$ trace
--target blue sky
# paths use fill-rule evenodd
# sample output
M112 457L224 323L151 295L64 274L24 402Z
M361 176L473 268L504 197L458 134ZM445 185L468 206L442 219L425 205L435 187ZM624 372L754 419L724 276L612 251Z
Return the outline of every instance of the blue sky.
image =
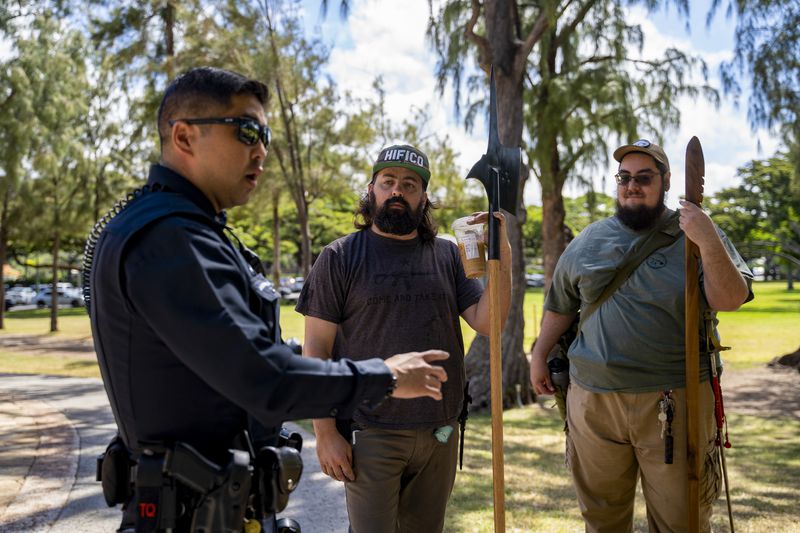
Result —
M680 19L674 6L666 6L650 14L649 18L661 32L678 38L685 37L689 38L695 50L708 53L719 52L724 52L732 50L734 43L734 21L725 18L725 9L726 5L722 5L716 14L710 28L706 28L706 18L711 2L707 0L691 1L689 17L690 32L686 32L686 21Z
M318 0L304 0L308 32L320 36L333 48L328 71L341 87L361 96L371 96L370 82L378 75L383 76L387 95L387 111L392 119L401 120L412 106L430 106L432 114L432 131L449 134L455 148L461 155L458 161L464 172L485 150L486 134L480 126L468 134L453 117L452 95L446 92L442 98L435 91L434 68L435 55L424 39L428 13L427 0L405 0L401 2L381 2L377 0L353 0L350 17L343 23L338 16L338 2L331 0L327 19L320 21ZM704 101L681 100L682 124L680 130L665 136L664 148L670 157L675 186L668 197L668 204L674 208L682 191L685 144L696 134L703 144L706 163L706 194L737 183L736 169L752 159L771 156L779 146L778 140L766 132L751 132L746 117L746 100L737 109L728 97L723 97L719 110ZM726 19L723 5L710 28L706 28L705 21L710 0L691 1L688 33L674 6L651 13L641 8L630 8L630 20L640 23L645 33L645 56L659 56L667 46L675 46L687 52L701 55L709 66L711 86L719 87L718 70L720 62L732 58L734 19ZM609 178L615 172L616 164L612 161L607 170L591 172L596 189L612 194L615 190ZM526 203L540 203L540 189L535 179L530 181L525 192ZM568 184L564 192L573 197L583 192L579 187ZM608 177L602 189L602 176Z

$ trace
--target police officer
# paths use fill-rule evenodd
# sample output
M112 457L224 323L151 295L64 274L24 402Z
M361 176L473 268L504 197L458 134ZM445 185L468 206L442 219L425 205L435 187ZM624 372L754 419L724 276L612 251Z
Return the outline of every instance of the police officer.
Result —
M247 203L258 182L271 138L264 111L268 90L262 83L225 70L204 67L191 70L169 84L157 113L162 159L150 169L147 186L122 207L88 245L90 313L93 335L101 372L122 440L135 455L155 444L169 448L179 442L190 445L209 461L224 464L233 442L252 418L264 427L278 426L283 420L332 416L349 417L358 405L378 405L388 394L398 398L427 397L441 399L441 383L447 379L445 371L433 363L449 356L440 350L397 355L384 361L379 358L358 362L343 360L335 362L299 357L280 341L276 295L265 278L252 267L259 263L226 232L226 209Z

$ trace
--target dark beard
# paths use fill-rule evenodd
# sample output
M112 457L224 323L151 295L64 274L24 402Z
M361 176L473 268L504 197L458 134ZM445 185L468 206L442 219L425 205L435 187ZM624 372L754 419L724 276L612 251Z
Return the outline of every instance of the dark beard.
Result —
M395 197L387 199L381 207L376 210L374 193L370 193L370 199L374 215L373 219L376 226L382 232L395 235L407 235L417 230L422 221L424 214L421 203L416 209L412 209L409 203L400 197ZM401 212L390 210L389 206L394 203L398 203L404 206L405 210Z
M665 191L662 187L658 203L654 208L643 206L631 208L622 207L618 199L616 202L616 215L624 225L637 232L646 229L652 228L660 218L666 207L664 204Z

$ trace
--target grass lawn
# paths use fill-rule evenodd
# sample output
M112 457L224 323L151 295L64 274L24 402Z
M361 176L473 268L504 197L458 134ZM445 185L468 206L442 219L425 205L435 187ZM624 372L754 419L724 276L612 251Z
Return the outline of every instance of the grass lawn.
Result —
M784 282L764 282L754 284L755 300L744 305L738 312L720 313L720 329L723 344L734 348L722 355L730 369L743 369L768 362L777 356L794 351L800 346L800 290L786 291ZM5 329L0 332L0 336L7 334L44 335L48 337L89 339L91 334L88 316L83 308L65 308L59 310L59 332L49 333L50 311L45 309L6 312L5 317ZM525 295L524 313L525 327L524 348L528 350L538 332L538 323L542 315L543 298L542 289L529 289ZM82 364L76 367L68 359L62 358L45 365L40 356L38 361L31 360L29 372L38 372L49 369L52 374L84 376L93 371ZM303 317L294 311L294 305L281 305L281 322L284 338L296 337L302 341L304 334ZM26 367L25 356L19 355L13 358L7 353L0 353L0 371L22 372ZM462 330L467 347L475 334L462 319Z
M754 285L755 299L735 312L719 313L719 328L723 344L733 348L723 354L723 358L730 369L742 369L769 362L775 357L797 350L800 345L800 290L786 291L786 282L761 282ZM529 350L538 333L538 327L543 311L543 294L541 288L526 290L523 312L525 323L523 346L525 350ZM295 337L303 339L303 317L294 311L293 306L282 306L281 317L284 338ZM474 331L462 320L462 332L467 348L475 335Z
M4 350L0 350L0 373L61 375L75 377L101 377L96 360L92 358L83 358L63 356L43 355L44 354L30 355L19 352Z
M742 306L738 311L719 313L719 329L723 345L733 348L722 354L725 362L733 369L742 369L772 361L774 357L793 352L800 347L800 290L786 291L786 282L763 282L754 284L755 299Z
M506 525L509 532L580 532L584 530L569 474L564 467L564 448L563 425L556 411L536 405L504 412L504 426ZM796 505L800 467L800 421L788 418L770 419L730 414L729 427L734 447L726 451L736 530L744 532L800 532L800 512ZM493 532L491 444L491 422L487 415L476 415L469 419L465 448L464 469L458 472L455 487L448 507L445 532ZM724 495L714 504L713 531L729 531ZM643 497L638 493L635 513L635 531L647 531Z
M82 308L59 308L58 313L58 332L50 333L50 309L35 309L18 311L14 310L6 311L4 315L5 329L0 331L0 335L7 334L23 334L44 335L67 338L91 338L91 330L88 315L86 309Z

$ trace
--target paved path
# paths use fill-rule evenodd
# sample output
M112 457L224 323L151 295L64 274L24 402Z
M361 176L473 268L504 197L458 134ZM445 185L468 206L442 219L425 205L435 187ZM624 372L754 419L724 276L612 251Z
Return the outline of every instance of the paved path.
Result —
M120 510L106 507L100 492L100 484L95 481L95 457L103 451L116 429L102 384L99 379L0 374L0 532L81 532L88 533L113 532L119 524ZM329 479L320 472L315 453L314 437L298 427L292 426L303 434L305 440L303 449L304 473L299 487L292 495L289 506L280 516L287 516L299 521L305 533L330 532L347 532L347 523L342 485Z

